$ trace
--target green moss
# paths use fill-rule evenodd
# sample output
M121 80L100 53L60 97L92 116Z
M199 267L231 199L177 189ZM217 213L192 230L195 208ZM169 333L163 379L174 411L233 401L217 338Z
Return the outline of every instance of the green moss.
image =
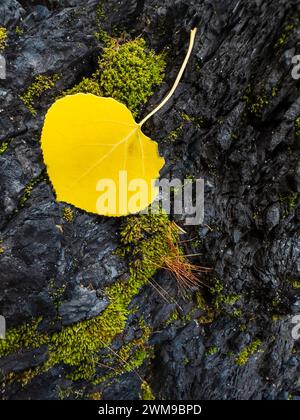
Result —
M194 117L187 114L182 112L181 116L183 123L181 124L176 128L170 132L168 134L166 138L167 141L175 142L183 133L185 125L188 123L192 123L193 124L199 128L203 128L204 124L205 124L203 119L198 117Z
M190 122L199 128L203 128L203 127L205 124L204 119L200 117L196 117L189 115L185 113L182 113L181 115L182 119L186 122Z
M177 140L177 138L181 136L183 134L184 124L182 124L175 129L168 133L167 138L167 140L172 142L173 141Z
M255 102L251 105L249 109L250 113L256 116L257 117L261 116L261 114L262 112L269 103L269 101L268 96L264 95L256 98Z
M106 31L104 31L102 26L104 21L108 18L107 17L104 10L104 0L100 1L96 7L96 25L97 29L94 35L97 41L106 44L110 41L110 38Z
M44 334L38 332L38 328L41 321L41 317L32 322L24 325L18 328L12 329L7 331L5 340L0 340L0 358L9 354L17 352L23 349L32 348L39 348L43 344L47 343L48 339Z
M79 93L83 93L87 94L89 93L98 96L102 96L102 92L99 85L99 82L92 77L93 78L83 78L83 80L78 84L72 88L65 91L61 96L72 95L78 94Z
M242 98L243 102L245 102L246 104L250 104L249 103L251 99L252 92L252 88L251 84L248 84L245 90L244 94Z
M223 291L224 287L220 280L218 278L214 278L214 284L211 288L211 292L214 294L219 294Z
M47 76L43 75L39 75L35 77L34 81L28 88L20 97L26 107L34 117L37 113L34 107L35 103L41 98L44 93L50 90L54 87L56 83L59 79L59 75Z
M8 142L3 142L0 147L0 155L1 155L6 151L9 144Z
M281 204L285 207L283 214L283 216L284 218L288 216L295 208L297 203L298 195L298 193L296 192L286 196L280 196L279 200Z
M16 26L15 30L15 34L18 36L19 36L23 35L24 31L24 29L19 26Z
M242 366L246 364L249 360L251 356L252 356L258 352L262 344L262 341L259 339L255 339L251 344L242 350L240 354L236 357L235 362L238 366Z
M98 401L102 400L102 393L100 392L96 392L88 394L88 398L91 400Z
M137 116L142 107L153 93L154 87L159 85L164 79L165 60L162 54L157 55L154 51L148 48L145 41L141 38L123 43L118 40L110 38L104 50L103 54L98 61L98 68L90 78L84 78L79 84L63 93L62 96L80 93L89 93L100 96L112 97L128 106L134 116Z
M41 181L45 180L45 176L43 172L42 174L35 178L31 181L29 183L25 188L22 196L18 206L17 212L21 210L25 205L27 201L30 197L33 190L35 186L39 184Z
M242 310L238 309L235 309L232 314L233 317L236 318L240 318L242 315Z
M295 289L300 289L300 280L295 279L291 279L290 282L291 286Z
M141 395L140 399L145 401L149 401L154 400L156 399L149 384L145 381L143 381L141 385Z
M233 294L225 294L223 293L224 289L224 285L221 283L219 279L215 278L214 280L214 284L211 288L211 292L213 296L212 302L212 306L214 307L216 311L220 311L227 308L225 308L225 306L233 306L240 300L242 296L241 295ZM236 312L235 308L232 313L233 317Z
M291 33L295 27L295 25L293 24L289 24L287 25L286 25L283 31L280 36L276 42L274 47L275 49L276 50L283 49L286 45L291 34Z
M98 75L100 82L100 87L105 96L113 97L128 106L136 117L143 106L153 94L154 87L162 83L164 78L165 60L162 54L158 55L151 49L147 47L146 42L141 38L139 38L122 44L117 40L112 39L110 45L104 49L104 53L99 61L99 68Z
M4 142L0 145L0 156L5 153L7 149L10 144L14 139L12 138L10 138Z
M7 42L7 32L6 28L2 27L0 27L0 53L5 49Z
M169 326L169 325L174 323L175 322L179 319L179 315L177 309L175 309L170 315L168 319L166 320L164 324L165 326Z
M247 88L246 88L242 99L247 105L247 112L252 116L256 118L261 118L264 110L274 98L278 95L280 88L280 84L274 86L269 90L263 89L259 96L254 96L254 90L252 84L248 84Z
M281 320L282 320L283 316L282 315L274 314L272 316L272 320L273 322L277 322Z
M295 121L295 133L297 137L300 137L300 115Z
M273 98L277 96L279 91L278 87L273 87L272 90L271 94Z
M97 385L114 378L127 372L135 371L137 369L148 359L152 356L153 351L152 347L148 346L147 343L149 339L151 334L151 330L146 324L143 319L139 325L143 332L141 337L132 341L127 344L122 346L119 351L115 353L116 358L112 358L108 366L111 369L109 373L105 375L94 380L93 383Z
M212 346L208 348L206 352L207 357L208 356L212 356L218 353L218 348L216 346Z
M66 222L71 223L74 219L74 214L73 210L69 207L65 207L63 211L63 217Z
M231 306L238 302L241 298L241 296L239 295L230 294L232 295L228 295L222 296L222 303L226 304Z

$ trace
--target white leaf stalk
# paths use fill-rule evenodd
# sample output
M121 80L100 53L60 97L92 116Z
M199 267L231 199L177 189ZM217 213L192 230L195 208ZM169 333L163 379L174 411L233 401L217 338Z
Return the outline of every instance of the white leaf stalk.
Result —
M191 56L191 54L193 50L195 39L197 31L197 28L195 28L191 31L190 38L190 42L188 51L184 61L178 75L172 88L168 95L165 98L155 109L138 124L141 127L154 115L162 108L165 106L165 105L171 98L174 94L181 80L188 63Z

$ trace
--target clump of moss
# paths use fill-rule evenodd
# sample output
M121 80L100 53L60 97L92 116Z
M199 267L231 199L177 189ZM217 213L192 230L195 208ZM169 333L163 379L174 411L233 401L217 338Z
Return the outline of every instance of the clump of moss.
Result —
M292 287L292 288L296 289L300 289L300 280L295 279L291 279L293 280L290 280L290 284Z
M102 92L100 88L99 83L95 78L86 78L85 76L81 82L72 88L65 91L62 96L70 95L74 95L80 93L88 94L89 93L98 96L102 96Z
M42 174L35 178L30 181L25 188L23 194L19 203L17 211L21 210L25 205L28 199L30 198L32 191L37 184L38 184L45 179L45 176L43 172Z
M213 295L213 305L216 310L222 310L224 306L225 305L229 306L233 306L241 299L241 295L229 294L225 294L223 293L224 287L222 283L221 283L219 279L215 278L213 287L211 287L211 292Z
M149 401L154 400L156 399L149 384L145 381L143 381L141 385L141 394L140 399L145 401Z
M162 54L157 55L153 50L147 47L145 40L139 38L122 44L118 40L112 39L110 45L104 49L103 55L99 61L99 70L100 86L105 96L113 97L128 106L136 117L142 107L153 93L154 87L162 83L164 78L165 60Z
M7 150L9 143L10 142L3 142L0 147L0 155L1 155Z
M171 141L176 141L178 137L180 137L183 133L184 128L184 124L180 124L177 128L168 133L167 140L173 142Z
M262 344L262 341L259 339L255 339L251 344L242 350L240 354L236 357L235 362L238 366L242 366L246 364L250 358L252 356L258 352Z
M201 291L197 291L194 296L196 309L198 309L204 312L204 314L197 318L197 320L199 324L208 324L213 322L215 315L213 308L210 307L206 301Z
M15 30L15 34L18 36L20 36L24 34L24 29L22 27L18 26L16 26Z
M178 320L179 318L178 310L176 308L170 315L168 319L166 320L164 325L166 326L170 326L168 325L172 324Z
M295 121L295 133L297 137L300 137L300 115Z
M18 328L13 329L6 331L6 340L0 340L0 357L6 356L6 355L17 352L23 349L30 348L38 348L42 345L46 343L48 340L47 336L38 332L38 328L41 321L41 317L32 322L24 325Z
M254 96L253 90L253 86L250 84L248 84L243 95L242 99L247 105L247 112L252 116L256 118L261 118L263 113L266 108L270 103L278 94L280 89L280 85L273 86L270 90L266 91L264 88L259 96Z
M207 357L208 356L212 356L218 353L218 349L217 346L212 346L208 348L206 352Z
M192 116L185 113L182 113L181 116L184 121L188 123L189 122L190 122L199 128L203 128L203 127L205 124L204 119L200 117L198 117Z
M74 215L73 210L69 207L65 207L63 211L63 217L66 222L71 223L74 219Z
M6 28L2 27L0 27L0 53L5 49L7 42L7 32Z
M283 216L284 218L288 216L295 208L297 203L298 193L296 192L286 196L281 196L280 198L280 202L284 205L285 209L284 208Z
M185 126L188 122L193 124L200 129L204 127L205 123L203 119L198 117L191 116L185 113L181 113L181 117L183 121L179 126L170 132L168 134L166 138L167 140L172 142L177 140L183 133Z
M102 26L103 22L107 19L107 17L104 10L104 0L101 0L96 7L96 25L97 29L94 35L97 41L106 44L110 41L110 38L106 31L103 30Z
M88 395L89 399L96 401L98 401L102 400L102 393L100 392L93 392L95 393L91 393Z
M164 212L158 214L134 216L128 217L121 230L121 242L124 247L120 251L122 255L130 259L130 267L132 273L138 273L139 278L147 279L151 278L159 268L162 268L164 258L170 254L169 242L170 238L174 242L178 242L178 233Z
M11 142L12 140L13 142L13 138L9 138L9 139L3 142L0 146L0 156L5 153L8 147Z
M35 77L34 81L28 88L20 97L26 107L34 117L37 113L34 107L35 102L40 99L43 94L53 88L59 79L59 75L47 76L43 75L39 75Z
M184 290L190 290L192 287L199 286L199 272L208 272L208 269L191 264L185 257L182 252L179 243L179 230L177 225L169 221L168 216L163 213L148 215L142 215L136 220L132 218L132 223L128 224L126 229L122 233L122 240L123 240L129 255L135 257L135 269L140 271L140 258L145 262L144 267L146 270L145 275L150 279L158 268L162 268L168 271L176 279L179 286ZM145 241L136 242L142 239L146 234L153 245L149 249Z
M249 109L251 114L256 115L254 116L259 117L264 109L269 103L269 100L267 96L265 95L264 95L256 98L255 102L251 105Z
M284 48L287 43L291 33L295 27L295 25L291 23L287 25L286 25L277 41L276 42L274 47L276 51L277 50Z

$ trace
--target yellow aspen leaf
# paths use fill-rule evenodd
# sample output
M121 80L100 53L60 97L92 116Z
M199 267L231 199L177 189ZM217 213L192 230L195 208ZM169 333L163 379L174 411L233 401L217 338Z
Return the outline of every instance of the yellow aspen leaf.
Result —
M158 188L155 184L165 160L159 155L157 143L144 135L141 129L144 124L168 102L174 93L184 73L193 49L197 28L191 30L189 49L171 91L157 107L138 124L127 107L116 100L83 93L67 96L55 102L47 113L42 133L41 144L44 157L50 179L56 192L57 200L66 202L86 211L101 215L118 217L140 212L148 207L155 199L158 193Z
M72 204L79 208L89 212L107 216L123 216L141 211L148 207L156 198L158 191L155 182L164 163L164 159L159 156L157 143L145 136L141 130L141 125L136 123L131 113L126 106L111 98L98 97L90 94L77 94L60 99L53 104L47 113L41 139L42 149L49 176L57 195L58 200Z

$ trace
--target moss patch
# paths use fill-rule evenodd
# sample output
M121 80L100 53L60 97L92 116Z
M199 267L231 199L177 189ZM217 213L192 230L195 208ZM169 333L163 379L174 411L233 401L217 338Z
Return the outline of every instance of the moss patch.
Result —
M206 352L207 357L208 356L212 356L218 353L218 348L216 346L212 346L208 348Z
M283 49L286 45L294 28L295 28L295 24L291 23L287 25L286 25L283 30L280 36L277 40L274 47L276 49L274 50L279 50Z
M280 196L279 199L280 202L283 206L284 207L283 212L283 217L285 218L291 213L294 211L296 206L298 197L298 193L296 192L286 196Z
M141 108L153 94L153 88L162 83L164 77L165 61L163 55L156 55L154 50L148 48L145 41L141 37L123 44L119 44L118 40L112 40L110 45L104 49L103 55L99 61L99 67L100 85L105 95L112 97L126 104L136 117Z
M69 207L65 207L63 211L63 217L66 222L71 223L74 219L74 215L73 210Z
M166 320L164 325L167 326L168 326L172 324L178 320L179 318L179 314L177 309L175 309L170 315L168 319Z
M291 284L292 288L296 289L300 289L300 280L295 279L291 279L290 282L290 286Z
M7 32L6 28L2 27L0 27L0 53L5 49L7 42Z
M154 400L156 399L153 393L151 388L147 382L145 381L143 381L141 385L141 394L140 399L146 401Z
M44 372L58 364L64 364L70 368L69 377L73 380L91 380L95 383L100 383L106 380L136 369L151 355L151 348L146 345L152 330L140 320L139 326L142 331L142 337L123 346L117 352L113 352L113 360L107 364L114 368L106 375L97 378L96 371L100 358L99 350L103 349L110 350L114 338L123 333L129 315L133 312L128 308L132 300L148 282L160 266L161 260L169 251L168 242L172 225L166 214L128 217L122 226L121 233L122 248L119 253L130 259L129 263L130 275L128 280L120 281L104 290L105 295L109 298L110 303L100 316L89 320L65 327L51 335L39 332L40 319L19 328L8 331L6 341L0 340L0 357L26 349L39 348L43 343L48 346L49 358L44 364L35 369L24 372L23 376L17 378L26 383L39 373Z
M214 308L218 311L224 309L224 306L233 306L241 299L241 295L229 294L225 294L223 293L224 289L224 287L222 283L221 283L219 279L215 278L213 287L211 288L211 292L213 295L213 299L212 304Z
M109 38L109 40L102 56L98 59L98 67L94 74L89 78L85 78L76 86L64 92L62 96L79 93L91 93L97 96L113 97L126 105L132 112L135 117L137 116L142 107L153 93L154 87L159 85L164 79L165 60L162 54L155 54L154 50L148 48L146 42L141 38L126 42L115 39Z
M252 356L258 352L262 344L262 341L259 339L255 339L251 344L242 350L240 354L236 357L235 362L238 366L242 366L246 364L249 360L251 356Z
M96 25L97 29L94 35L97 41L98 41L105 44L109 42L110 38L106 31L104 31L102 26L104 21L108 18L107 17L104 10L104 4L105 0L101 0L96 7Z
M249 110L251 114L257 116L255 117L260 117L262 113L265 108L269 103L269 100L267 95L263 95L258 97L257 97L255 101L253 102L249 108Z
M83 93L87 94L89 93L98 96L102 96L102 92L100 88L99 83L94 77L90 78L83 78L83 80L77 85L72 88L65 91L62 96L70 95L74 95L78 93Z
M27 185L24 190L23 195L21 198L17 209L16 212L20 211L25 205L27 201L30 197L33 190L36 185L45 180L45 175L43 171L39 176L31 180Z
M34 81L28 88L20 97L26 107L34 117L37 113L34 107L35 103L41 98L44 93L50 90L55 87L56 82L60 79L58 75L49 76L41 75L37 75Z
M295 133L297 137L300 137L300 115L295 121Z
M12 353L15 353L23 349L32 348L34 349L39 347L44 344L48 341L47 336L38 333L38 327L41 321L41 318L39 318L30 323L28 323L18 328L9 330L7 331L5 340L0 340L0 357L2 357Z

